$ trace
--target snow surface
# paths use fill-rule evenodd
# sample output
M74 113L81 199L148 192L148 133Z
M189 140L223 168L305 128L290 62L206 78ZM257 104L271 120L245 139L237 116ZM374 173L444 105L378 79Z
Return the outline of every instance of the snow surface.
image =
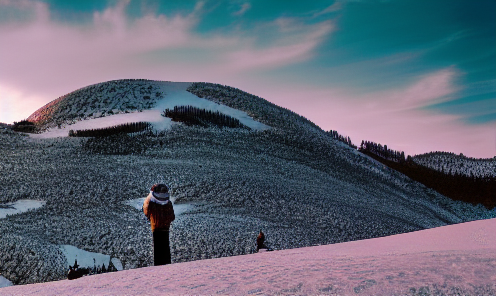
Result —
M173 109L175 106L188 105L213 111L217 111L237 119L243 124L254 130L264 130L270 127L254 120L245 112L222 105L220 105L206 99L200 98L185 90L189 87L190 83L173 82L158 82L160 86L160 91L165 94L164 98L158 101L156 106L149 110L144 110L140 112L124 113L97 118L81 120L69 125L64 125L59 128L53 128L39 134L29 134L33 138L46 138L67 137L70 130L78 130L102 128L128 123L137 122L150 122L155 130L160 131L170 129L173 123L170 118L166 118L161 115L166 108ZM93 111L98 113L98 110Z
M159 101L154 109L158 110L161 112L167 108L172 109L176 106L185 105L190 105L199 108L214 111L219 111L219 112L237 119L243 124L255 130L264 130L270 128L267 126L254 120L245 112L223 105L221 105L197 96L191 93L181 89L172 89L171 84L162 84L161 89L165 94L165 98Z
M62 126L61 128L53 128L39 134L28 134L33 138L46 138L67 137L70 130L80 130L104 128L127 123L147 121L154 125L156 124L165 129L171 126L172 122L169 118L163 118L158 110L144 110L146 111L139 112L119 114L103 117L78 121L74 124Z
M0 288L11 286L13 285L12 282L11 282L2 276L0 274Z
M88 276L72 281L67 280L2 288L1 295L136 295L140 294L153 295L250 295L254 294L273 295L315 294L330 295L496 295L496 219L488 219L384 237L343 243L222 258L187 262L155 267L149 267L99 275Z
M99 253L90 252L83 250L71 245L61 245L60 248L63 253L67 259L68 265L73 266L76 259L79 266L84 267L91 268L105 265L108 268L111 259L109 255L106 255ZM120 260L116 258L112 258L112 261L117 270L122 270L123 268Z
M45 205L46 201L22 199L24 200L19 200L15 202L0 204L0 219L5 218L9 215L13 215L37 209Z

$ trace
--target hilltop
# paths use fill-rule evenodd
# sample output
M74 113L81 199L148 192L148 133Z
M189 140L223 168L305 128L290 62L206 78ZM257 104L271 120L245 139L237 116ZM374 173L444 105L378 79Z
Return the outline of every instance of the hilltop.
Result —
M431 168L437 171L444 172L454 175L456 174L468 177L479 178L496 178L496 157L487 159L473 158L467 157L462 154L458 155L454 153L444 152L432 152L413 156L413 161L418 164Z

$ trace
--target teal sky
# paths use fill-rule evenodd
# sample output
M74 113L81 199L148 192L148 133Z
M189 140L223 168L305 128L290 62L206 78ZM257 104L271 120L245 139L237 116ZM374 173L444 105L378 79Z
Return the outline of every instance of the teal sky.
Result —
M177 81L206 81L230 85L257 95L305 116L326 130L333 129L350 136L356 144L363 140L372 140L412 154L441 150L467 154L476 157L493 157L496 153L496 0L448 0L424 1L414 0L270 1L255 0L237 1L160 1L132 0L128 1L0 0L0 43L8 45L0 47L0 122L10 122L22 119L44 104L63 94L92 83L121 78L142 78Z

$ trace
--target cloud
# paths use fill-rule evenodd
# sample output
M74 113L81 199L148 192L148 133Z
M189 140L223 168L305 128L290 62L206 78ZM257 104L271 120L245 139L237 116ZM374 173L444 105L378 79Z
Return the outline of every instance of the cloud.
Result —
M24 99L37 96L41 101L28 107L22 114L15 108L18 117L25 117L38 108L59 96L84 86L108 80L126 78L144 78L161 80L188 81L196 80L217 82L232 81L234 77L244 76L243 70L262 71L268 68L281 67L310 59L315 49L332 30L333 26L329 21L310 25L295 21L279 20L255 24L273 33L268 43L259 44L257 31L214 33L202 35L195 32L204 12L203 2L199 1L190 13L167 16L151 12L132 19L125 14L130 1L120 1L101 12L94 12L91 21L81 24L61 23L51 19L49 6L43 2L23 1L4 1L4 5L21 9L32 17L17 22L0 23L0 63L2 67L0 74L0 85L12 89L17 89L21 95L16 97L21 106Z
M237 11L232 14L235 16L241 16L245 14L251 7L251 4L247 2L243 3L240 9L240 10Z
M16 121L20 121L25 119L32 113L30 107L33 106L38 106L39 102L44 98L37 97L36 95L30 95L23 93L16 89L8 87L9 86L0 85L0 122L9 123Z
M138 17L130 18L125 14L130 1L121 1L100 12L95 12L87 22L80 24L56 22L50 17L50 6L43 2L0 0L1 9L14 9L22 12L25 17L0 23L0 122L20 121L45 104L62 95L88 85L113 79L136 78L177 81L206 81L224 84L240 88L307 117L326 130L333 129L351 137L353 141L370 140L387 144L393 149L402 150L409 154L423 153L433 150L460 152L470 156L490 157L496 154L494 124L464 125L461 114L447 115L427 106L450 99L459 89L455 82L463 74L454 67L449 67L420 76L404 72L398 80L411 82L400 87L396 80L364 93L356 89L353 79L363 66L345 62L341 68L333 68L331 75L342 75L348 83L340 83L341 88L332 85L318 86L310 84L316 73L305 73L290 81L267 73L283 72L286 66L313 60L320 47L336 29L334 21L309 22L301 18L280 17L269 21L252 23L249 29L241 30L237 25L224 31L196 32L206 14L203 2L198 2L190 12L165 15L150 11ZM387 64L395 67L404 60L412 61L416 56L392 54L390 60L381 60L380 64ZM374 68L375 61L366 67L381 75L382 69ZM327 7L327 13L340 7L334 6ZM327 77L331 83L334 77Z
M287 65L303 61L312 57L312 51L322 42L322 38L326 36L332 31L333 27L330 22L325 22L314 26L311 33L306 32L298 34L291 34L290 37L280 39L277 43L270 47L259 49L251 47L230 52L227 57L229 65L236 69L241 70L257 68L267 68ZM282 31L289 30L287 26L283 26Z
M340 11L343 7L343 1L341 0L336 0L333 4L329 6L324 9L313 14L313 17L317 17L319 16L324 15L338 11Z
M363 100L381 105L381 109L390 109L394 111L407 110L420 108L441 100L446 99L446 96L453 94L459 90L453 82L458 75L457 71L452 68L447 68L421 77L418 81L404 89L393 90L389 90L368 95L364 95Z
M457 92L458 87L455 83L456 79L460 74L456 69L450 67L418 77L415 81L403 87L357 95L352 89L315 87L304 83L291 85L259 85L262 89L256 94L310 119L325 130L335 130L351 138L354 143L359 145L362 139L385 144L392 149L399 150L411 155L424 153L432 151L447 151L464 154L473 157L493 157L496 153L496 124L491 123L472 126L464 124L463 116L447 114L425 108L431 101L444 100ZM306 104L301 104L303 99Z

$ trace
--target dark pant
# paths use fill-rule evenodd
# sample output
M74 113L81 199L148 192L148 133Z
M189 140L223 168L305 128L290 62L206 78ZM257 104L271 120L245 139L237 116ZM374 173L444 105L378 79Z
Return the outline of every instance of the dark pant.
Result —
M171 264L171 258L169 240L169 230L155 230L153 233L154 255L154 265L156 266L160 265Z

